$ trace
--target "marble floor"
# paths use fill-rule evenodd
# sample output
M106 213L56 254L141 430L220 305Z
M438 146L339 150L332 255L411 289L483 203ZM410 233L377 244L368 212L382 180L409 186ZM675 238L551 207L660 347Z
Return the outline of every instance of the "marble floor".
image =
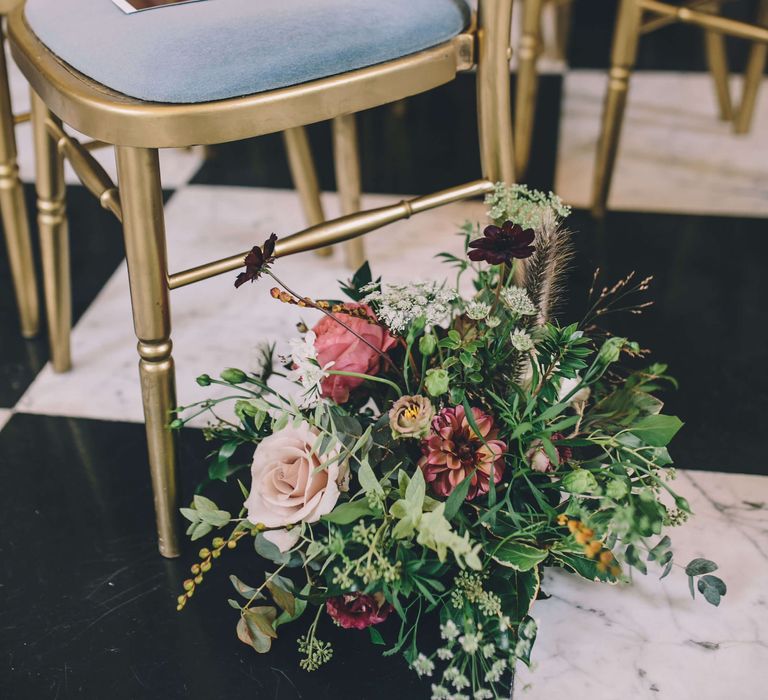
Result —
M704 555L717 561L730 590L718 609L690 599L682 573L660 582L639 576L632 586L598 587L559 574L547 577L548 598L535 605L540 631L532 669L519 672L517 698L668 698L672 700L763 699L762 671L768 664L768 473L759 416L768 402L766 319L768 240L768 84L762 89L752 134L738 138L716 119L709 77L686 64L686 72L639 71L634 78L609 215L598 223L585 212L606 70L592 66L594 50L584 42L594 28L583 20L573 40L572 70L553 59L541 80L531 182L557 192L573 205L577 252L565 317L580 312L591 271L598 265L611 280L633 269L655 276L656 308L615 332L633 334L670 365L682 388L667 397L668 409L687 421L673 454L681 467L678 488L691 502L698 517L672 533L680 562ZM168 699L311 698L422 698L428 694L396 658L382 662L362 637L338 639L335 662L313 676L297 670L294 646L282 640L271 657L257 657L234 638L225 576L213 577L181 616L173 604L195 548L188 545L179 561L162 561L156 553L126 272L119 228L67 173L74 283L73 370L61 375L51 370L45 339L19 340L4 250L0 251L0 553L0 698L39 700L66 698ZM298 200L290 185L279 136L222 146L207 157L200 149L162 152L169 252L173 270L248 248L272 232L285 234L303 226ZM393 202L397 192L425 192L480 174L475 144L472 75L433 94L360 116L365 205ZM234 292L231 274L173 293L173 326L180 403L202 397L193 377L229 366L249 366L262 339L288 340L299 313L269 299L266 281ZM483 204L471 202L440 209L372 234L366 244L376 272L390 279L434 278L446 274L434 253L459 247L455 231L464 220L482 217ZM338 253L329 261L306 254L279 262L281 274L304 293L322 295L350 274ZM184 499L204 476L209 448L196 428L182 436L181 485ZM328 215L337 211L327 126L310 128ZM28 125L18 128L21 171L30 205L34 202ZM648 42L640 64L658 69L658 43ZM27 88L14 72L12 86L18 107L23 109ZM234 551L231 565L255 567L252 555ZM114 161L106 150L97 156L112 173Z

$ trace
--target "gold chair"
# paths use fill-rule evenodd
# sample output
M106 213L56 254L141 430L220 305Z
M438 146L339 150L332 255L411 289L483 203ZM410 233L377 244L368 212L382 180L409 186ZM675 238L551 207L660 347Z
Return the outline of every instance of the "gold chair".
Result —
M698 0L679 6L653 0L621 0L614 36L607 94L605 99L601 131L597 149L594 178L592 206L593 214L598 217L604 215L617 154L630 77L637 53L638 42L641 35L675 22L689 23L704 29L708 64L714 78L721 119L733 122L735 133L746 133L749 129L768 54L768 0L760 0L756 25L729 19L717 14L721 3L717 0ZM726 35L753 41L744 80L742 97L738 108L734 111L731 101L724 41ZM649 20L643 18L646 11L652 16Z
M66 225L61 170L63 156L68 158L84 183L123 224L135 331L138 339L139 367L161 554L178 555L174 438L166 426L175 403L169 291L243 267L245 252L171 274L168 268L157 148L222 143L287 129L288 139L298 134L292 130L316 121L333 120L337 171L345 215L280 239L276 253L282 256L348 241L387 224L447 203L489 193L497 180L514 181L508 62L512 0L479 0L479 14L464 28L431 47L372 65L278 89L202 103L156 103L129 98L106 87L64 63L33 32L21 7L9 16L9 36L14 57L33 89L33 116L38 169L39 220L43 234L54 243L44 251L56 288L68 285L68 273L63 265ZM356 213L359 185L354 144L354 113L368 108L394 102L452 81L458 72L477 67L477 100L482 179L384 207ZM89 153L63 130L64 123L99 141L115 145L119 190L93 160ZM55 328L65 310L60 296L50 295L46 300ZM179 7L201 8L208 3L195 3Z
M25 119L28 115L13 116L6 61L4 35L0 30L0 211L5 237L11 275L19 314L21 333L26 338L34 337L39 331L39 304L30 233L22 184L19 178L14 124ZM18 4L19 0L0 0L0 20Z

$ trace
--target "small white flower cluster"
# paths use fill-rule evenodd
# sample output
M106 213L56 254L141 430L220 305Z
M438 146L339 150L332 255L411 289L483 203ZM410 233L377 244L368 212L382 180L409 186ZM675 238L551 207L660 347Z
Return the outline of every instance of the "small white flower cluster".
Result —
M333 366L333 362L328 363L322 368L319 363L315 346L316 334L312 331L308 331L303 338L290 339L289 343L291 348L290 357L285 359L293 365L287 376L288 379L301 385L305 389L299 400L299 407L304 408L311 408L317 403L320 393L322 381L329 375L328 370Z
M536 308L525 289L517 286L509 286L501 290L500 297L502 303L514 314L522 316L528 316L537 314Z
M418 676L430 676L433 674L435 666L434 662L422 653L420 653L417 658L412 664L413 669L415 670Z
M530 335L525 331L521 329L515 329L510 336L510 341L513 347L520 352L529 352L534 349L534 342Z
M445 322L451 314L451 303L456 297L454 290L444 288L442 283L432 281L403 284L390 284L378 290L372 285L368 285L360 290L367 293L362 302L377 304L378 317L392 332L401 333L411 323L419 318L424 318L427 328Z
M507 667L507 661L504 659L497 659L492 665L485 675L485 681L489 683L498 683L501 679Z
M563 203L559 197L552 192L546 193L535 190L531 190L527 186L516 184L508 186L504 183L500 182L495 185L494 191L486 196L485 204L489 206L488 214L491 219L499 225L505 221L510 220L526 229L541 227L543 217L548 211L552 211L558 218L566 218L571 212L571 208Z
M491 309L490 304L480 301L472 300L474 301L465 302L465 312L468 317L473 320L481 320L487 317Z
M477 634L468 633L460 637L458 641L461 645L463 650L468 654L472 655L476 653L480 647L480 642L482 638L482 633L478 632Z
M459 630L457 626L453 620L449 619L446 623L440 626L441 636L444 640L452 641L456 639L459 635Z

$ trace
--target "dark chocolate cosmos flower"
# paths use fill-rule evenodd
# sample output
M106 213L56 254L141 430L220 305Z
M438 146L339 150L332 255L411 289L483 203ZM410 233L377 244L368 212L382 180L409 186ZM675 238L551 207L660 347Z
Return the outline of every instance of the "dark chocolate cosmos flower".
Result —
M521 259L530 257L535 249L532 243L536 233L531 229L524 229L520 226L509 221L505 221L502 226L489 225L484 229L483 237L470 242L468 247L473 249L468 254L469 259L475 261L485 261L491 264L500 264L509 263L515 258Z
M255 282L268 267L275 260L274 253L277 236L273 232L261 247L255 245L244 259L245 271L238 274L235 283L235 287L238 288L247 281Z

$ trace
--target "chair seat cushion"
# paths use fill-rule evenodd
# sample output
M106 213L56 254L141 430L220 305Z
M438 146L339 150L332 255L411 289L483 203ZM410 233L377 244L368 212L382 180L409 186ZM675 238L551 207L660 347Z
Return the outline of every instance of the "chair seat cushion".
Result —
M460 33L467 25L470 15L466 0L209 0L126 14L110 0L27 0L25 15L32 30L50 50L81 73L114 90L142 100L171 103L199 103L262 92L301 83L381 63L435 46Z

